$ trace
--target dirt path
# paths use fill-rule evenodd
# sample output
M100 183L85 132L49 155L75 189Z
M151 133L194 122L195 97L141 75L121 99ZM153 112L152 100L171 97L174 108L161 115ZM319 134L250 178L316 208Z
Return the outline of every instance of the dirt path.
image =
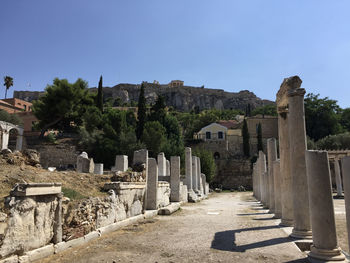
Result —
M293 262L298 263L305 262L305 254L301 253L284 232L276 225L278 221L272 219L272 215L263 210L250 197L252 193L222 193L214 194L208 199L196 204L188 204L183 206L181 210L170 216L158 216L151 220L146 220L142 223L124 228L92 242L82 247L78 247L50 257L40 261L41 263L56 262L85 262L173 262Z

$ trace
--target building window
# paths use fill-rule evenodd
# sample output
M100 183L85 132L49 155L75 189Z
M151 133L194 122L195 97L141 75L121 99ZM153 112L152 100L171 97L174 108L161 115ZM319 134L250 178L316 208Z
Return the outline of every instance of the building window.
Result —
M220 131L218 133L218 139L223 139L223 133L224 132Z
M206 139L211 139L211 132L206 132Z
M26 112L27 107L28 106L24 105L24 109Z

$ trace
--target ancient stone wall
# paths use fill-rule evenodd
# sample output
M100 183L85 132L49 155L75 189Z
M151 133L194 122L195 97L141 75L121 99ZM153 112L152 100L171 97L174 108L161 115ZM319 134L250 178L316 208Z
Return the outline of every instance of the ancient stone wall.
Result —
M48 144L46 145L39 145L31 147L37 150L40 154L40 161L43 168L51 167L55 167L58 169L73 169L76 164L77 156L79 155L79 151L77 151L75 146L66 144L54 145Z

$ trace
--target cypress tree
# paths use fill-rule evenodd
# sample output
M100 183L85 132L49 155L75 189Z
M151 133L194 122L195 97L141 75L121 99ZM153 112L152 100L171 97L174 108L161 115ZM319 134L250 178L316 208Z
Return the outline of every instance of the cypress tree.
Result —
M246 119L244 119L242 130L243 142L243 148L244 154L246 157L250 157L250 137L249 133Z
M96 104L97 108L99 108L102 113L103 111L103 94L102 83L103 79L102 81L102 76L101 74L98 86L98 91Z
M257 148L258 152L261 151L263 151L262 133L262 128L261 123L258 124L257 133Z
M138 106L138 114L137 118L139 119L137 121L136 134L137 139L139 142L142 136L146 119L146 100L144 94L144 84L142 83L139 97Z

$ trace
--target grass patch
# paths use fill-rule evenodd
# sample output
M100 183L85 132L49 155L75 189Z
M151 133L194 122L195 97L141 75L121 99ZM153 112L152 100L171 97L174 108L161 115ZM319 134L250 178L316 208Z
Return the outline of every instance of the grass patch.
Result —
M74 190L69 188L62 187L62 191L65 197L67 197L71 199L72 200L79 200L87 197Z

